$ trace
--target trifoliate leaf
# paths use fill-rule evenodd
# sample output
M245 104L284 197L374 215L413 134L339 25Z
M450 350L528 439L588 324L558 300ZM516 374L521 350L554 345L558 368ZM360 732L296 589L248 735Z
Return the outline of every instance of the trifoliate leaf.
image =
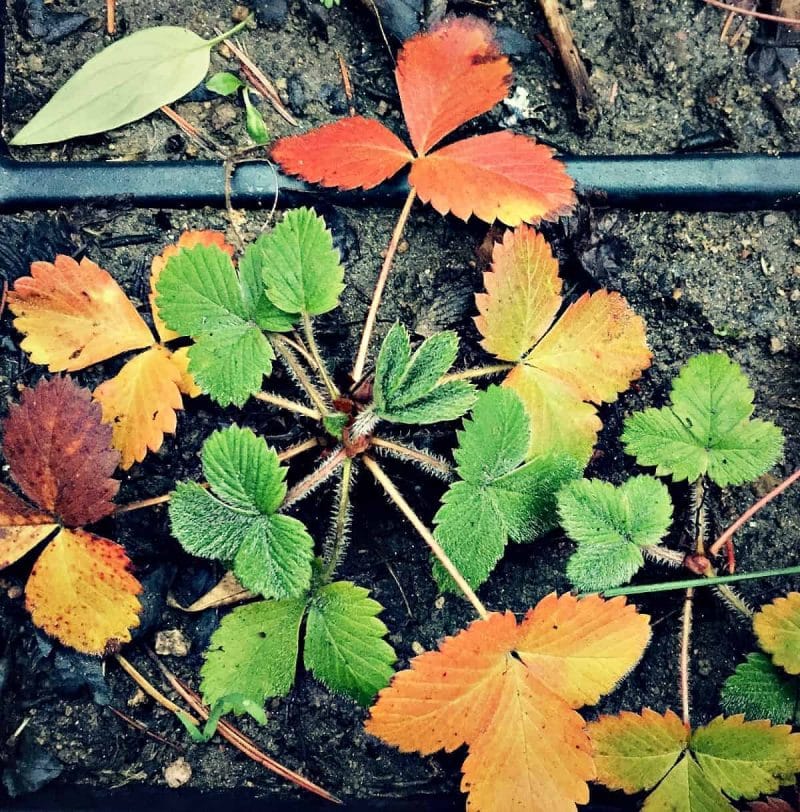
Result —
M335 308L343 288L344 269L340 263L339 252L333 248L332 236L323 219L310 208L299 208L288 212L272 232L258 241L267 296L275 306L288 313L322 314Z
M510 232L494 247L492 269L484 275L485 292L475 296L479 315L475 320L486 350L501 359L515 364L503 383L521 396L533 428L528 454L568 453L585 463L590 457L601 424L595 404L613 401L650 364L651 356L645 340L645 324L620 295L603 290L582 296L555 319L563 300L557 261L542 234L522 226Z
M244 695L261 706L266 698L286 695L294 683L298 653L298 637L306 603L304 598L275 601L262 601L239 607L224 617L212 637L201 672L202 678L201 690L205 702L211 706L230 693Z
M373 411L378 417L391 422L409 424L425 424L456 419L469 409L475 400L475 388L465 381L439 382L455 361L458 350L458 339L453 332L438 333L424 341L412 356L408 331L399 323L393 326L385 338L377 359L373 391L374 397Z
M296 519L275 513L286 494L285 469L277 464L277 454L248 430L232 427L215 434L203 445L203 470L211 486L210 492L195 483L179 483L170 501L169 510L173 533L187 551L197 556L217 559L232 565L235 575L245 588L269 598L281 599L301 596L310 587L313 550L313 541L303 524Z
M386 686L394 672L395 652L383 638L389 630L376 616L384 609L378 602L370 598L367 590L350 582L341 581L325 585L318 590L310 602L304 648L304 662L307 669L333 692L344 694L367 706L378 691Z
M719 486L744 483L760 476L779 459L783 446L783 433L771 422L751 419L754 395L740 367L724 354L702 354L690 359L673 382L670 405L660 409L651 408L627 418L622 438L628 454L634 455L640 465L655 466L658 476L671 475L675 481L693 481L706 473Z
M604 716L587 727L593 744L599 781L609 787L631 793L656 788L646 800L643 808L647 810L671 810L713 812L732 812L734 808L728 799L753 798L793 782L795 773L800 771L800 734L792 734L789 726L773 726L766 720L745 722L743 716L719 717L690 734L676 715L669 710L662 716L646 708L641 714L624 712L617 716Z
M761 646L771 656L774 663L784 669L790 674L800 674L800 592L793 592L784 597L779 597L770 604L763 606L753 619L754 630Z
M628 582L644 563L641 548L659 543L667 533L672 520L672 505L667 488L656 478L637 475L618 487L606 482L585 479L567 484L558 494L558 507L561 524L568 536L579 544L568 563L567 574L574 586L580 591L600 591Z
M767 719L776 724L789 723L795 725L800 724L800 680L789 676L774 665L767 656L761 653L750 653L747 657L746 661L738 665L734 673L724 683L721 695L721 705L728 714L743 713L748 720Z
M546 455L523 464L529 445L530 424L523 405L516 393L509 389L493 386L479 394L471 416L458 433L458 447L454 452L461 481L455 482L444 495L441 507L434 518L436 539L471 586L476 587L485 581L502 555L508 540L529 541L555 527L556 495L564 483L581 475L580 463L566 455ZM437 560L433 565L434 576L442 589L455 589L452 580Z
M197 244L170 255L156 282L158 312L166 327L177 334L194 338L196 342L189 350L189 371L198 385L221 405L242 405L251 395L260 390L263 376L271 373L274 353L262 331L262 325L283 327L282 316L271 315L261 307L257 291L249 274L246 281L240 280L229 254L216 244Z

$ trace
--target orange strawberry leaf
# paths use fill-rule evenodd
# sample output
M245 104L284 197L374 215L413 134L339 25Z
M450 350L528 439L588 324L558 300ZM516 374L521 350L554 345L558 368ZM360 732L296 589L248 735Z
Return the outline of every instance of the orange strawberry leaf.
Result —
M601 425L594 403L612 402L650 363L652 357L646 342L644 322L619 294L603 290L582 296L553 323L561 299L556 260L543 237L524 226L507 235L502 243L494 247L492 270L483 276L487 292L475 296L479 314L475 323L483 337L482 346L497 357L518 363L504 381L521 396L532 421L530 456L551 452L567 453L587 462Z
M157 451L162 445L164 434L174 433L177 425L176 411L183 406L180 388L182 375L179 365L173 362L170 352L161 346L156 345L127 362L116 376L97 387L92 397L102 406L103 421L113 427L113 445L121 454L121 468L128 470L135 462L143 460L148 450Z
M17 561L48 537L59 526L53 523L53 518L32 508L25 502L0 484L0 570Z
M183 248L189 248L199 245L210 246L215 245L232 257L235 249L225 241L225 236L223 232L212 230L190 230L182 232L176 243L167 246L160 255L154 257L151 264L151 269L149 301L155 327L159 337L162 342L170 341L179 337L177 333L169 329L162 320L156 302L156 283L169 258L175 255Z
M110 274L85 257L80 263L65 255L58 255L54 263L36 262L31 265L31 276L18 279L8 297L8 306L15 316L14 326L27 337L20 343L34 364L47 364L50 371L75 371L130 350L146 347L153 343L153 335L131 302Z
M639 659L649 639L649 619L621 600L606 602L599 597L580 601L570 595L546 597L519 625L512 613L493 613L442 643L438 651L424 653L411 661L410 669L396 675L389 687L382 690L366 724L367 731L404 751L416 751L426 754L442 749L451 751L466 743L470 752L464 763L462 789L470 794L468 808L485 812L532 808L533 799L547 798L552 807L566 809L589 800L587 782L595 776L589 741L576 707L612 689Z
M121 644L131 640L130 629L139 624L138 614L141 607L137 597L142 591L141 585L129 571L130 561L120 545L82 530L62 529L38 558L26 585L26 606L36 625L65 644L89 654L102 654L117 650Z
M511 68L507 58L501 54L488 24L473 17L447 19L426 33L417 35L406 41L399 54L395 75L405 118L413 145L419 155L423 155L445 136L467 121L489 110L507 95L511 79Z
M119 454L111 447L112 427L101 422L101 407L91 401L91 392L76 385L69 377L58 377L50 380L41 380L35 387L24 390L19 403L11 406L4 427L4 453L13 478L32 501L54 515L67 526L79 526L97 521L113 511L113 501L120 483L111 477L119 461Z
M415 160L409 176L409 182L423 202L428 202L441 214L450 213L466 221L472 215L489 223L497 220L511 227L524 222L535 223L541 220L556 220L559 216L569 213L575 204L574 183L563 164L553 158L553 150L526 137L509 132L497 132L464 139Z
M346 189L371 188L390 178L413 159L413 155L398 137L376 120L353 116L323 126L304 134L280 139L272 150L272 156L288 173L325 186Z

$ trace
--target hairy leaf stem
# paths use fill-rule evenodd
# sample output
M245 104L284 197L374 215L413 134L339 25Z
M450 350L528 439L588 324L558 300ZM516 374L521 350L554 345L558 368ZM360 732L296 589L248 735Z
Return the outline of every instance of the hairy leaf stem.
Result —
M319 375L332 401L335 401L340 395L339 391L332 380L319 350L314 334L312 321L309 315L304 313L302 317L305 337L310 351L313 358Z
M386 493L416 530L473 607L481 619L486 619L489 613L474 591L429 530L425 525L378 463L366 453L362 458L365 465L382 487Z
M276 333L271 336L273 345L281 358L298 383L305 391L314 405L322 416L328 415L329 411L322 396L312 382L305 370L295 357L294 352L284 338Z
M344 447L340 448L332 454L314 471L289 489L282 505L283 510L288 508L309 494L324 482L348 459Z
M352 458L346 457L343 463L336 510L331 536L331 543L327 552L323 578L325 582L329 582L338 567L346 547L350 506L350 491L352 483L353 463Z
M395 225L376 284L351 375L353 381L359 381L363 375L370 343L383 293L401 238L409 217L416 195L415 189L411 188Z
M467 380L495 375L512 370L515 365L511 363L499 363L497 364L467 369L459 372L453 372L446 375L441 378L440 383L457 380Z
M255 394L254 397L261 401L275 406L310 418L319 421L322 416L319 411L307 407L302 404L290 399L275 394L261 391Z
M447 481L451 480L453 476L452 466L443 459L413 447L379 437L372 437L370 445L392 456L404 459L417 464L425 471L435 475Z

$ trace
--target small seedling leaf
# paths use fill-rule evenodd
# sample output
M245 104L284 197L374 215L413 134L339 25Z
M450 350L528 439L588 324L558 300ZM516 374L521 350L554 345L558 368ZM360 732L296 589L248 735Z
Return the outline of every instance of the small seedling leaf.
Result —
M215 74L206 81L205 85L208 90L219 95L226 96L232 95L242 88L246 87L246 83L242 81L239 77L229 72L222 71Z
M272 599L297 598L307 591L311 582L313 542L304 525L296 519L275 513L285 494L285 468L279 466L275 452L248 430L234 426L216 433L206 441L203 451L203 469L211 487L209 491L194 483L179 483L170 501L169 510L173 533L187 551L197 556L217 559L231 564L236 577L246 589Z
M117 650L123 644L131 640L130 629L139 625L138 614L141 608L138 597L143 588L129 571L130 562L121 545L79 529L75 530L62 529L38 557L25 588L26 606L35 624L63 643L85 653L104 654Z
M269 140L269 134L266 124L260 111L252 102L247 88L245 87L243 94L246 112L246 129L248 134L255 144L262 145L266 144Z
M691 358L672 383L671 406L647 409L628 418L622 438L628 453L635 456L640 465L655 466L658 476L671 475L674 480L695 480L706 473L719 486L745 483L759 477L779 459L783 448L782 431L771 422L751 419L754 395L741 368L726 355L707 353Z
M408 330L397 322L384 339L377 361L373 391L374 398L373 411L379 418L396 423L425 424L456 419L471 407L475 400L475 391L472 385L463 381L438 382L455 361L458 350L458 339L453 332L445 332L436 334L425 340L412 355Z
M205 702L211 706L231 693L241 694L261 706L267 698L286 695L294 684L298 651L298 637L306 603L304 598L273 601L261 601L236 608L224 617L212 636L202 669L201 691Z
M436 650L413 658L409 670L400 672L381 693L366 724L367 731L406 752L430 754L439 750L451 751L465 744L470 748L463 766L462 790L469 793L469 807L489 812L529 808L533 798L546 798L551 806L565 809L589 799L588 781L595 777L591 749L582 718L574 710L585 704L594 704L636 664L649 640L649 619L621 600L606 602L596 596L579 601L568 594L559 598L553 594L543 599L518 625L513 613L493 613L446 640Z
M790 723L794 725L800 724L800 681L795 677L788 676L774 665L768 656L761 653L750 653L747 657L746 661L738 665L734 673L724 683L721 695L721 705L728 714L743 713L748 720L768 719L775 724Z
M434 520L437 540L470 585L476 588L485 581L502 555L509 540L529 541L555 527L556 494L564 483L581 475L580 465L568 455L544 455L523 465L529 442L529 421L520 398L510 389L493 386L479 394L471 415L458 433L458 448L453 451L461 479L449 487ZM455 584L438 561L434 561L433 574L441 589L456 590Z
M24 390L19 403L11 406L4 424L4 453L13 478L32 501L71 528L92 523L110 514L114 510L113 500L119 488L119 482L111 477L118 464L120 455L112 448L112 428L101 421L101 407L91 401L91 392L79 387L68 377L42 380L34 387Z
M310 602L304 648L304 666L332 691L351 697L362 705L368 705L378 691L386 686L394 672L393 665L396 659L393 648L383 639L389 630L376 616L384 609L378 602L370 598L367 590L350 582L340 581L321 586Z
M599 781L609 787L632 793L657 787L645 802L644 809L671 809L731 812L734 808L728 799L753 798L793 782L794 774L800 770L800 734L792 734L789 726L773 726L766 720L746 722L743 716L719 717L690 734L675 714L669 711L662 716L646 708L641 714L624 712L617 717L605 716L588 726L594 749Z
M580 591L602 591L628 582L644 563L641 547L659 544L668 531L672 520L672 505L668 490L659 480L648 476L636 476L617 488L610 483L586 479L569 483L558 493L558 508L561 524L569 537L579 545L567 564L567 574L574 587Z
M523 400L533 426L528 456L553 452L569 454L582 462L588 462L601 425L594 404L613 401L650 363L651 355L646 343L644 324L619 294L602 291L582 296L553 323L553 318L561 302L556 260L543 237L528 227L521 227L505 235L503 242L494 247L492 271L484 275L486 293L475 296L480 315L475 322L484 339L482 346L502 359L518 362L505 381Z
M174 26L159 26L138 31L110 45L88 60L12 140L10 144L19 146L49 143L111 130L141 118L185 95L202 81L208 70L210 62L210 43L187 29Z
M800 674L800 593L793 592L784 597L779 597L770 604L763 606L753 619L754 630L761 646L771 656L774 663L793 675Z
M14 326L27 337L20 343L34 364L47 364L50 371L75 371L128 351L149 346L154 342L150 330L133 305L109 273L85 257L80 263L65 255L58 255L54 263L34 262L31 266L31 276L18 279L8 297L9 308L15 315Z
M304 313L308 315L319 315L335 308L343 288L344 270L340 262L338 250L334 249L331 232L326 228L325 221L310 208L299 208L287 212L283 220L259 243L266 294L275 306L288 313Z
M397 57L396 78L404 115L414 148L422 156L447 135L471 119L488 111L507 95L511 81L511 67L507 57L501 53L489 25L473 17L453 18L407 40Z
M180 389L182 374L180 363L175 364L172 354L160 345L155 345L127 362L115 377L102 383L94 392L93 397L101 405L103 421L111 426L113 431L113 445L121 454L121 468L128 469L136 462L142 461L149 450L156 451L161 447L164 435L174 433L177 425L176 410L182 409L183 403Z

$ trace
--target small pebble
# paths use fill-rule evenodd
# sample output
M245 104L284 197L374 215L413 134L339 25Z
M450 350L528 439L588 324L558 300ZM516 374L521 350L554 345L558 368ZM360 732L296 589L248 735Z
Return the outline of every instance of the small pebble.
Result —
M784 341L780 337L774 336L770 338L770 350L772 354L776 354L781 352L785 350L786 346Z
M436 598L435 603L434 601L435 608L440 610L444 607L445 603L445 599L444 595L440 595L440 596Z
M376 111L379 116L385 116L389 109L388 103L384 100L380 100L377 105Z
M158 655L165 656L185 657L189 653L191 646L191 642L180 629L169 629L157 633L155 643L155 650Z
M790 301L795 302L800 301L800 289L793 289L789 295Z
M23 591L22 587L18 585L15 585L8 588L7 592L7 596L10 600L14 600L18 599L23 595Z
M182 757L180 757L168 765L164 769L164 777L168 787L175 789L183 786L188 783L192 775L192 769L188 762Z
M409 249L409 244L405 239L400 241L396 250L398 254L405 254Z
M411 644L411 649L416 656L420 655L425 652L425 649L420 642L414 640Z
M770 227L775 225L779 222L779 218L777 214L773 213L769 213L764 216L763 221L763 225L766 227Z
M251 13L249 8L243 5L238 5L238 4L234 6L231 14L232 20L236 22L240 22L246 19Z
M135 692L127 702L127 706L131 708L136 708L147 702L147 696L141 688L137 688Z

